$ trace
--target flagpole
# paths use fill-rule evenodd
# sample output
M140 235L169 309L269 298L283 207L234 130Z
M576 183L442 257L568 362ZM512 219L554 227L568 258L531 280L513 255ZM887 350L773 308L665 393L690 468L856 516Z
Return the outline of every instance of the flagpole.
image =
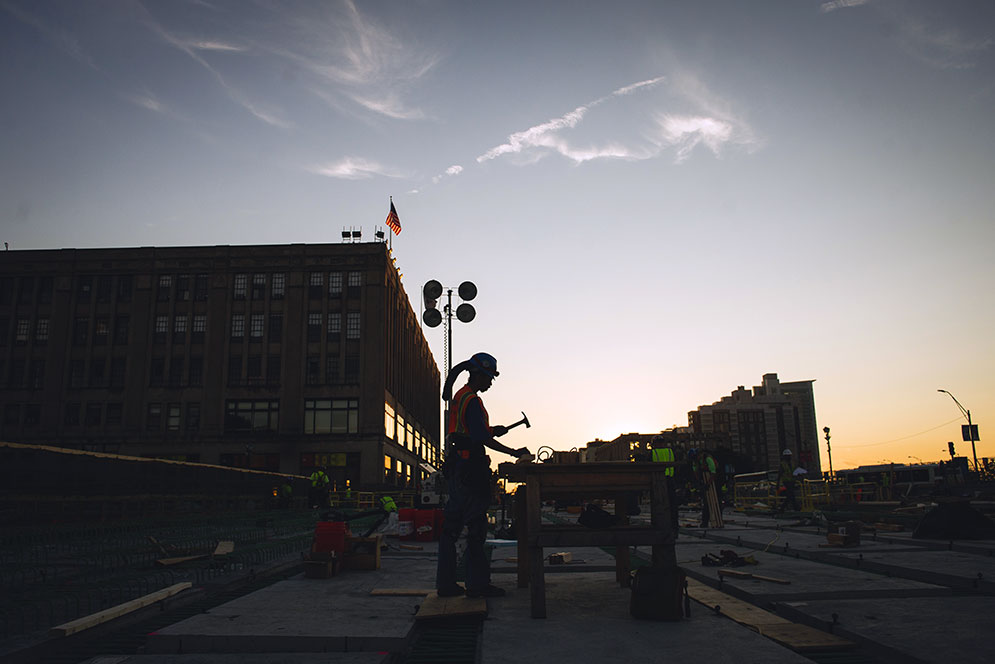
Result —
M389 234L389 251L392 252L392 238L395 233L394 233L393 229L389 229L390 233ZM391 206L393 205L392 202L392 196L389 197Z

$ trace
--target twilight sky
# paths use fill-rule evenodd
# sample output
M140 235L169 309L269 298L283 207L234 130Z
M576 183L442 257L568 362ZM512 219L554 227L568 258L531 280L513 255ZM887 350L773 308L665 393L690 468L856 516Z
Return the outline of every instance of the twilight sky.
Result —
M420 285L432 278L452 287L471 279L479 289L476 321L453 327L455 361L482 349L497 356L502 374L485 398L493 422L511 423L525 410L534 427L516 429L502 441L512 446L572 448L590 440L687 424L687 412L775 371L783 381L814 379L819 428L832 427L833 467L945 457L948 439L970 456L970 444L960 442L961 412L940 387L957 397L981 428L978 456L995 456L995 259L995 4L961 0L738 0L571 2L164 0L0 0L0 236L12 249L339 242L343 228L382 228L392 194L403 228L392 246L414 309L421 311ZM443 365L443 327L425 330L439 364Z

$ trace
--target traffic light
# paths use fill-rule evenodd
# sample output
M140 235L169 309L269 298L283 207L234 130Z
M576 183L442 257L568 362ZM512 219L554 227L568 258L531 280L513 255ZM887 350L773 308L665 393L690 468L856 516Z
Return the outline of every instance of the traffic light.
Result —
M955 448L954 444L952 441L948 442L948 447L949 453L952 459L955 457Z

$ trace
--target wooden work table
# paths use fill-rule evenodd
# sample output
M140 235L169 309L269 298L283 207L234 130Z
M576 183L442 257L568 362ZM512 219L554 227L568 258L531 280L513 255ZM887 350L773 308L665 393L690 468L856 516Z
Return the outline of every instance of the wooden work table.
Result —
M676 464L665 462L597 462L574 464L530 463L501 463L498 469L499 475L509 481L523 484L516 491L515 524L518 542L518 587L531 587L531 614L533 618L546 618L543 548L616 546L616 581L623 586L629 586L629 545L652 545L653 564L657 566L676 567L675 538L671 525L665 471ZM593 529L578 525L553 526L541 524L541 509L544 499L577 499L588 501L597 498L614 499L618 525L603 529ZM648 492L651 505L651 526L630 526L626 512L627 497L635 492Z

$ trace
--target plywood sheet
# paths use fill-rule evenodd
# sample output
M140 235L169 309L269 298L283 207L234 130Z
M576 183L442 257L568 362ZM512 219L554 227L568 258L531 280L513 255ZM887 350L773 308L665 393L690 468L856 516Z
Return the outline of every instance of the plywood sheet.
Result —
M415 616L415 620L436 619L452 617L486 616L487 612L486 600L482 598L470 598L465 596L449 597L440 597L434 592L426 597Z

